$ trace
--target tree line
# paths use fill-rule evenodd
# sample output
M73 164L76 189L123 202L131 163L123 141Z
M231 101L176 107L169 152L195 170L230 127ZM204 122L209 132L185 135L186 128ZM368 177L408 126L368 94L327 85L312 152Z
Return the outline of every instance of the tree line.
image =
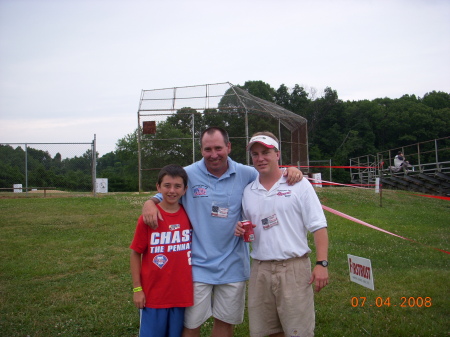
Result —
M406 95L396 99L386 98L379 98L372 100L346 101L339 99L337 91L328 86L320 97L316 97L317 93L312 90L308 91L300 85L289 88L283 84L276 90L263 81L248 81L241 87L255 96L274 103L307 119L308 127L309 160L332 160L333 165L348 165L350 158L371 154L420 142L448 136L450 127L450 93L432 91L421 97ZM245 135L243 115L234 113L219 113L215 110L206 110L203 115L187 107L182 109L158 125L156 134L149 137L148 143L143 142L143 163L154 163L148 167L159 167L174 162L184 166L192 163L192 144L191 139L192 119L194 114L195 132L196 139L204 127L215 125L225 127L231 138ZM111 163L120 163L120 169L115 176L125 184L137 187L138 177L136 164L138 155L137 136L134 131L118 141L116 145L116 151L108 154L109 168L113 167ZM268 119L260 116L249 116L249 123L253 131L269 130L277 134L277 125ZM231 157L239 162L245 163L245 145L238 146L233 142ZM333 169L332 175L334 181L345 183L351 182L349 172L341 169ZM144 185L153 188L156 172L146 173L147 179ZM195 148L196 161L201 158L198 144ZM219 108L229 102L220 102ZM125 181L125 175L129 180Z
M316 97L317 93L313 90L308 91L300 85L289 88L283 84L277 89L262 81L248 81L241 87L255 96L274 103L307 119L308 127L309 160L332 160L333 165L348 165L349 159L390 149L448 136L450 127L450 93L432 91L421 97L406 94L399 98L393 99L385 97L372 100L346 101L339 99L337 91L328 86L320 97ZM232 112L218 114L217 110L205 110L202 114L186 106L158 124L156 134L147 137L142 144L143 163L150 163L147 167L159 167L175 162L181 165L191 164L193 155L197 160L201 158L198 145L192 155L192 119L194 122L197 138L204 127L213 125L225 127L232 138L245 135L243 116ZM115 150L97 158L97 177L108 178L108 191L138 191L138 149L137 132L133 131L117 141ZM36 154L36 161L32 164L46 180L36 184L50 184L58 179L66 180L67 186L73 186L72 182L82 184L91 184L88 158L92 155L88 150L82 157L64 160L41 153ZM20 171L12 158L20 158L19 150L0 146L0 186L5 180L5 175L14 175L16 180L20 178ZM255 131L277 131L274 123L259 116L249 116L249 123ZM233 146L231 156L235 160L245 163L245 146ZM337 169L333 174L333 180L345 183L351 179L347 171ZM74 168L71 159L78 163L84 160L83 169ZM147 174L148 181L153 181L157 171ZM11 159L5 160L5 150Z
M48 151L40 150L27 146L26 154L23 148L19 146L15 148L9 145L0 145L0 188L12 189L13 184L20 184L24 187L27 178L29 188L36 187L57 187L69 191L92 191L92 151L88 150L83 155L62 159L61 153L57 153L53 158ZM26 162L27 172L25 172L25 164Z

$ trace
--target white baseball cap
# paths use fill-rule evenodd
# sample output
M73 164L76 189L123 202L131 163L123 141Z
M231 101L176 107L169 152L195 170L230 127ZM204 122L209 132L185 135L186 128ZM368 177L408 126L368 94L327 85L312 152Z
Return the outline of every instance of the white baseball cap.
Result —
M263 135L259 135L251 138L247 146L247 150L249 151L254 143L259 143L268 148L274 148L277 150L279 150L279 146L278 142L274 139L268 136Z

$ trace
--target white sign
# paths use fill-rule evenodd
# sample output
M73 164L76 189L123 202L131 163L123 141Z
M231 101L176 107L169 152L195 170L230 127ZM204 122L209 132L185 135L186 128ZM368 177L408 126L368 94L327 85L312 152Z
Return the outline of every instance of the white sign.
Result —
M13 189L14 187L13 192L16 193L22 193L22 184L13 184Z
M321 173L314 173L313 175L314 183L316 183L312 186L317 187L322 187L321 181L322 183Z
M106 178L97 178L96 181L96 192L99 193L108 193L108 179Z
M375 193L380 193L380 178L378 177L376 178L375 187Z
M371 261L368 259L355 256L348 254L348 262L349 266L350 280L374 291L374 282L371 264Z

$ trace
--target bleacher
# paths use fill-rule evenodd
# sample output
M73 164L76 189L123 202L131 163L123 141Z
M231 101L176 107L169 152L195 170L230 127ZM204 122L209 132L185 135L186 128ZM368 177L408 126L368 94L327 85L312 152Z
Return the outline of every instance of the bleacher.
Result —
M380 178L383 188L387 188L407 190L422 193L443 196L450 196L450 137L447 137L410 145L377 153L376 155L368 155L350 159L350 171L352 184L357 184L366 185L375 184L376 178ZM403 168L397 171L394 165L394 158L398 151L402 151L412 167L407 168Z

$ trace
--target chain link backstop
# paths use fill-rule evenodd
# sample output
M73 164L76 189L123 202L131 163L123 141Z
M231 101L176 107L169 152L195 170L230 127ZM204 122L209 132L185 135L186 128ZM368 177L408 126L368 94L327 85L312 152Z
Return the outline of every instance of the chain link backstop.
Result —
M238 162L250 164L250 159L245 147L252 134L259 131L271 131L280 139L281 160L280 164L309 166L308 153L307 126L306 119L273 103L251 95L247 91L228 82L221 83L148 90L142 90L138 113L139 190L144 191L143 186L154 190L155 176L157 171L166 164L175 163L182 165L187 165L201 158L199 142L199 137L202 130L211 126L223 127L228 131L232 147L231 157Z
M0 143L0 193L22 193L31 194L77 192L91 192L95 194L96 160L95 138L91 143Z

